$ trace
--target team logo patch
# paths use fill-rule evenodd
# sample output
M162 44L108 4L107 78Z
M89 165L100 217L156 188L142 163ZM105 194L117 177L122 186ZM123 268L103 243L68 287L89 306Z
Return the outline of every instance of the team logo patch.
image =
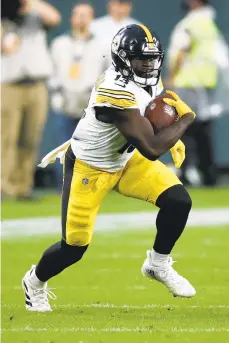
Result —
M89 182L88 178L83 178L82 180L82 184L87 185Z
M146 269L147 274L151 275L151 276L155 277L154 271L150 269Z

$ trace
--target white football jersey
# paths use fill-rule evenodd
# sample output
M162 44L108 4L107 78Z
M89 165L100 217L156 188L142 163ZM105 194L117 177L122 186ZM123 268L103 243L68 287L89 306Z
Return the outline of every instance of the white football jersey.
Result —
M95 107L110 107L120 109L138 108L142 116L144 116L145 110L150 101L160 94L164 88L161 81L156 86L152 86L152 96L142 88L132 81L126 83L121 74L115 71L114 67L110 66L100 77L97 81L92 91L89 101L88 106L85 110L83 115L74 132L71 142L71 146L76 158L96 168L106 171L115 172L123 168L134 153L133 147L129 145L125 137L119 131L114 124L104 123L96 119L95 112Z

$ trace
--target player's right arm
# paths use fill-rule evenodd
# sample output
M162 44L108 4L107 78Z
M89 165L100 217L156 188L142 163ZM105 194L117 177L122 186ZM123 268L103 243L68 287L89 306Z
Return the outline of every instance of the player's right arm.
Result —
M153 128L149 120L141 115L135 95L128 83L123 87L120 78L114 80L113 74L109 80L109 71L100 77L95 86L96 92L95 102L93 106L95 111L96 118L102 122L114 124L125 138L129 144L134 146L145 157L150 160L155 160L174 146L194 119L195 115L189 107L184 103L179 98L175 93L171 93L173 99L164 99L165 102L174 102L169 105L176 107L180 120L156 134L154 134Z
M131 144L145 157L150 160L155 160L169 150L181 137L193 120L195 115L191 112L187 113L181 117L179 121L155 134L149 120L142 116L138 108L130 109L120 109L104 107L95 107L96 115L97 119L106 122L113 123L119 130L127 140Z

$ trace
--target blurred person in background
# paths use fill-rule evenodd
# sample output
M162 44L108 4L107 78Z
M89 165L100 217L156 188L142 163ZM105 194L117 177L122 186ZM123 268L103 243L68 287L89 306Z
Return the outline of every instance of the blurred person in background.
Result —
M81 1L73 9L71 19L71 30L56 38L53 42L51 48L51 53L54 64L54 73L50 81L51 91L51 105L55 115L54 123L55 127L56 144L60 145L69 139L72 135L82 115L83 110L87 105L89 97L95 81L108 66L107 61L103 56L103 50L99 41L90 31L90 26L94 16L94 10L90 3L86 1ZM61 191L63 180L63 174L61 164L55 164L56 170L57 183L58 191Z
M35 199L33 194L34 171L36 162L37 152L46 119L48 98L45 82L52 72L52 64L50 55L47 44L47 29L59 25L61 18L59 12L52 6L43 1L37 0L22 0L17 2L19 6L15 17L11 18L5 18L2 22L2 42L1 46L2 70L1 80L2 84L1 94L2 98L1 107L1 143L2 147L1 164L1 173L2 195L12 196L19 200L31 200ZM7 3L10 5L11 1Z
M107 10L108 14L104 16L97 18L93 21L91 26L91 30L95 36L103 42L105 50L105 54L110 57L110 63L112 63L110 55L110 45L112 40L114 36L122 27L133 24L138 24L139 22L130 16L133 6L134 0L106 0L107 4Z
M217 171L214 163L213 152L211 137L211 130L212 120L218 113L218 108L215 103L216 99L215 97L218 80L218 74L219 64L223 62L219 60L219 55L222 55L219 46L223 47L222 40L218 29L214 21L215 11L210 5L208 0L181 0L182 9L189 13L178 23L173 31L171 36L168 54L168 77L166 81L166 86L174 88L184 101L185 101L193 108L197 115L196 120L192 126L188 128L183 138L187 150L186 159L182 168L182 181L187 184L191 184L200 185L202 179L203 184L207 186L215 185L217 181ZM197 156L199 169L202 174L200 178L196 168L197 163L195 159Z

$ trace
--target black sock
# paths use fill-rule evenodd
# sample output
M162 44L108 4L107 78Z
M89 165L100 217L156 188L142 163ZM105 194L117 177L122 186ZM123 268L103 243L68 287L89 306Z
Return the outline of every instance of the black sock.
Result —
M176 185L163 192L158 198L156 204L160 209L156 219L157 233L155 241L153 248L156 252L162 254L170 254L170 253L176 242L182 233L185 227L192 204L191 199L188 193L185 188L181 185Z
M43 254L36 268L36 275L40 281L44 282L48 280L52 277L58 274L66 268L80 260L87 249L88 245L80 247L76 246L71 246L65 243L67 242L61 241L56 243L48 248Z

